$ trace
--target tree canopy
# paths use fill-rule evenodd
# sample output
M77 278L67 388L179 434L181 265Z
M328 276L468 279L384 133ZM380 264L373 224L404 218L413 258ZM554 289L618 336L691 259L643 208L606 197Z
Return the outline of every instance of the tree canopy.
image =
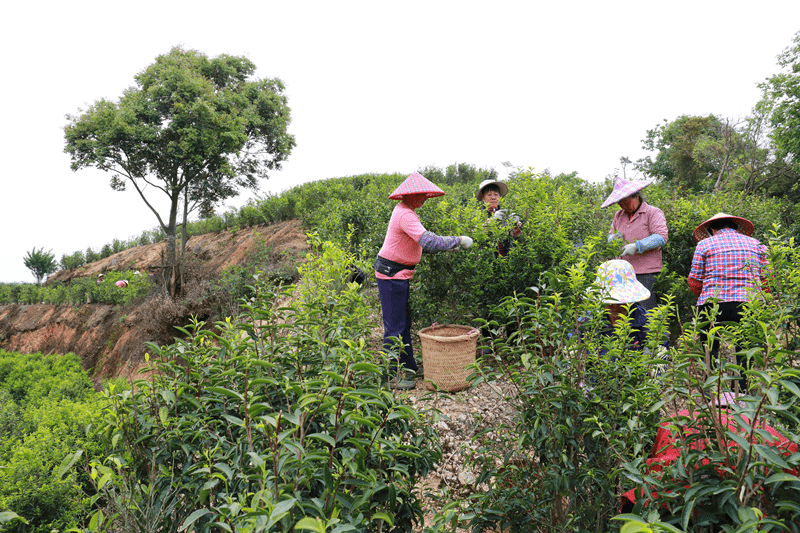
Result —
M294 136L288 133L290 113L282 82L278 79L252 79L256 66L245 57L222 55L212 59L197 51L176 47L134 77L136 85L127 89L117 102L101 99L77 115L69 116L65 131L65 152L71 156L71 168L75 171L88 167L94 167L111 173L111 188L121 191L132 185L155 216L167 237L167 266L175 265L176 256L175 240L179 211L182 207L183 223L190 212L199 207L212 205L235 195L243 188L256 189L258 178L267 178L269 170L279 170L295 145ZM145 192L158 191L168 196L170 204L169 213L165 216L157 211Z
M42 248L37 250L35 246L32 250L28 252L24 258L24 264L32 273L35 276L37 285L40 285L43 278L54 272L58 269L54 254L50 252L44 252Z
M767 79L761 86L764 92L764 98L759 104L769 113L771 129L768 136L774 145L776 159L783 163L782 172L781 189L787 191L787 195L795 201L800 197L800 142L800 31L795 36L791 45L778 56L778 64L783 71Z
M778 64L783 70L759 85L762 90L762 98L747 117L740 119L723 118L715 115L699 116L682 115L671 122L666 120L649 131L642 142L643 148L656 154L637 160L636 169L667 184L691 191L719 191L724 189L787 199L796 204L800 198L800 31L793 38L793 44L778 56Z
M658 152L653 160L650 155L638 160L635 168L650 176L672 185L695 191L710 187L720 170L720 161L710 149L710 144L720 141L724 135L722 122L715 115L701 116L691 116L683 115L671 122L665 121L647 132L647 136L642 140L645 150Z

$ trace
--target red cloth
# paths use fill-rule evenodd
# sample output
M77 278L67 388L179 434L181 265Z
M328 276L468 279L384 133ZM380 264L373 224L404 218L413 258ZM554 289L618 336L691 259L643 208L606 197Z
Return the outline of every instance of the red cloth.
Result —
M650 458L646 460L648 473L660 472L667 468L679 458L681 442L679 435L674 433L674 428L668 427L676 423L668 419L661 423L656 435ZM759 424L759 429L764 429L776 439L765 444L777 447L782 455L787 456L798 452L798 445L791 442L780 434L772 427L765 424ZM734 433L738 433L741 429L732 418L730 420L725 410L718 410L721 425L726 426ZM629 502L634 505L637 500L637 493L640 497L645 493L641 487L624 493L622 497L622 506ZM703 450L707 441L699 438L691 443L692 448ZM724 444L734 452L738 446L735 441L731 440ZM681 410L677 416L686 417L690 416L688 410ZM790 470L786 472L798 476L797 470ZM689 434L690 430L686 428L685 434ZM742 417L748 424L749 420L745 417ZM708 460L704 460L702 464L708 464ZM658 497L657 493L653 493L654 498Z
M691 277L687 277L687 281L690 289L698 298L702 292L703 284L702 282Z

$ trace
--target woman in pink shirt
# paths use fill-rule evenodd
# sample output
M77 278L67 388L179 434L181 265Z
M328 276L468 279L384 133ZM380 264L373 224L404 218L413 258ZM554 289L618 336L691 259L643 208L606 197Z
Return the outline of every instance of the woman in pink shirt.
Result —
M663 211L646 203L640 190L653 183L648 181L635 182L618 179L610 196L604 202L600 208L605 208L616 202L622 208L615 213L608 238L609 242L620 239L623 243L620 258L631 263L634 269L637 280L651 292L650 298L639 303L647 310L654 308L658 301L653 291L655 280L663 265L661 248L665 245L668 239L668 229Z
M389 388L407 389L415 386L414 378L418 369L411 343L411 320L408 310L410 280L423 252L438 252L471 247L472 239L466 236L439 236L425 229L415 211L429 198L445 195L442 190L418 173L414 171L388 198L400 201L392 213L383 245L374 264L383 314L384 332L384 350L389 354L398 353L394 363L389 366L393 376L389 381Z

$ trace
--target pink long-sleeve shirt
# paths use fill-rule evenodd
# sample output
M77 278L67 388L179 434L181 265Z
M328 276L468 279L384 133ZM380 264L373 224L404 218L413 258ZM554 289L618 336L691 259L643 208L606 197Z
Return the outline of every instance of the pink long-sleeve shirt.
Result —
M422 246L418 243L421 237L426 231L415 211L401 201L394 207L389 223L383 246L379 252L380 256L388 260L408 265L416 265L421 260ZM403 270L391 278L376 271L376 278L381 279L392 279L399 280L412 278L414 270Z
M618 210L615 214L612 222L610 234L622 231L624 243L633 243L654 234L659 234L667 243L668 239L668 231L665 216L662 210L643 202L630 219L623 209ZM630 262L636 274L659 273L663 268L662 251L660 247L645 252L641 254L627 255L620 258Z

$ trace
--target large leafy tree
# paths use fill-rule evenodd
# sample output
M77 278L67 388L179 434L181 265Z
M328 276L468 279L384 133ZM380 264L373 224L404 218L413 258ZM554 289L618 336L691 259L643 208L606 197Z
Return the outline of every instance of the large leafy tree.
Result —
M792 44L778 56L778 65L784 70L769 78L760 86L765 93L759 105L769 116L770 129L769 136L774 146L776 163L779 171L778 176L779 190L794 203L800 199L800 31L794 37Z
M647 156L638 160L634 166L637 170L671 185L694 191L712 188L717 181L723 166L720 150L715 149L723 143L726 135L724 123L715 115L701 116L693 116L683 115L671 122L666 121L647 131L647 135L643 141L643 148L649 151L657 152L654 158Z
M65 150L71 157L71 166L74 171L87 167L95 167L111 173L111 188L124 191L131 184L155 216L167 237L166 265L174 268L177 259L176 232L181 211L184 225L189 213L199 206L208 206L236 195L241 188L256 189L258 178L266 178L270 170L279 169L295 145L295 137L287 132L291 115L280 79L254 79L255 66L248 58L224 55L211 59L199 52L176 47L134 77L136 85L127 89L117 102L101 99L77 115L69 116L65 131ZM165 194L169 199L169 214L159 213L147 195L152 191Z
M38 250L34 247L31 251L28 252L24 258L24 264L32 273L36 279L37 284L40 285L43 278L52 273L57 271L58 267L53 253L49 252L44 252L42 248Z

